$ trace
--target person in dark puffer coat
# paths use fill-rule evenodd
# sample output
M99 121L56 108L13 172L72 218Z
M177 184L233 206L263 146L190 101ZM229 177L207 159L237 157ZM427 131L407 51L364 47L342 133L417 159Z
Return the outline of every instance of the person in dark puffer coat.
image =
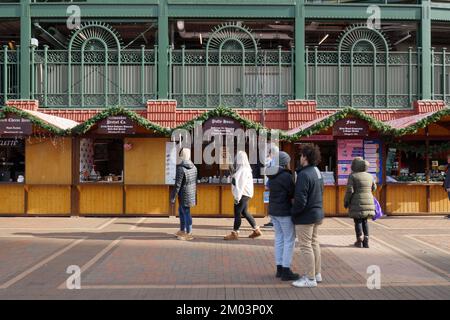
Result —
M344 199L344 207L349 209L349 216L354 219L356 236L357 241L353 244L357 247L363 247L368 248L369 234L368 223L367 219L375 215L375 206L372 192L376 191L376 184L372 175L367 172L369 166L369 162L360 157L356 157L353 161L351 166L352 172L348 179L346 193Z
M190 159L190 149L183 148L180 153L181 163L177 165L175 184L171 197L171 202L174 203L178 194L179 204L180 230L176 234L179 240L193 240L192 231L192 218L190 212L190 208L196 206L196 197L197 169Z

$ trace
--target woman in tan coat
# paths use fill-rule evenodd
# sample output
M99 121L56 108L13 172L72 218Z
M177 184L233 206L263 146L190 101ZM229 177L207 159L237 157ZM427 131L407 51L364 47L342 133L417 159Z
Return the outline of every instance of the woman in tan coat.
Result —
M375 216L375 209L374 200L372 192L376 191L376 185L372 176L367 171L369 167L369 162L360 157L358 157L353 160L351 168L352 172L348 179L347 188L344 200L344 207L349 209L349 216L354 219L356 236L357 241L353 244L357 247L361 247L368 248L369 232L367 218Z

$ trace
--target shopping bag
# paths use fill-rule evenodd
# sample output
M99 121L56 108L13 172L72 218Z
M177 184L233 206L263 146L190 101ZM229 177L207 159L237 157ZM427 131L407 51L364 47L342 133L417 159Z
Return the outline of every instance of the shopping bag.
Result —
M374 221L382 217L383 215L383 213L380 205L377 199L374 196L375 212L375 216L371 219Z

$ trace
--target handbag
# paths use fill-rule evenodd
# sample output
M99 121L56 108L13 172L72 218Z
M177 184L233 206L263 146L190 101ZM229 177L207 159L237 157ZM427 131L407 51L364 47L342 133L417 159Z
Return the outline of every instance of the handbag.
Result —
M375 210L375 214L373 218L371 219L374 221L382 217L383 215L383 213L380 205L377 199L374 197Z

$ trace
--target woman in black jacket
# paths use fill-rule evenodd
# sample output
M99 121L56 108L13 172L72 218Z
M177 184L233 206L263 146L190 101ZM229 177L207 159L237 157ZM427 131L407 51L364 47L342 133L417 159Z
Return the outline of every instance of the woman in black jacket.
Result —
M279 159L278 161L279 165L278 169L272 175L268 175L269 201L269 213L274 227L275 235L275 257L277 268L276 277L280 277L284 281L295 280L299 279L299 275L292 272L290 268L295 244L295 227L291 218L291 202L294 194L295 188L292 175L289 169L290 158L287 153L282 151L278 153Z
M176 172L175 186L171 198L171 202L174 203L178 194L179 202L180 229L176 234L179 240L193 240L192 231L192 218L190 212L190 208L196 206L196 193L197 169L190 159L190 149L184 148L180 152L181 163L177 165Z

